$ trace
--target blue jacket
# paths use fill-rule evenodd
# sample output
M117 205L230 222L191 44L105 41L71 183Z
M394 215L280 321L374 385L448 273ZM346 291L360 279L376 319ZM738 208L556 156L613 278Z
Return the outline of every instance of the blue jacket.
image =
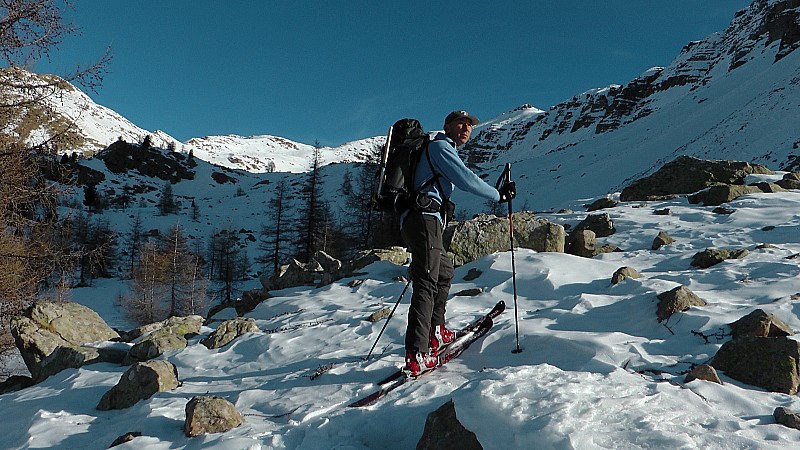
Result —
M439 175L438 182L434 182L423 188L421 192L436 200L440 203L445 199L449 199L452 194L454 187L473 194L490 200L499 201L500 197L499 192L480 178L465 165L456 152L455 143L443 133L439 132L429 144L426 151L422 153L416 169L413 186L418 189L431 179L435 173ZM423 213L435 215L439 218L440 222L444 223L440 213ZM401 218L401 226L406 214L405 212Z

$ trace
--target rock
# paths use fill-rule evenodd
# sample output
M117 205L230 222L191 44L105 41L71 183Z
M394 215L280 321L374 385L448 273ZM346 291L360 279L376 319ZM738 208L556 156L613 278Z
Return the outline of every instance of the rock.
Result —
M782 179L775 183L785 189L800 189L800 172L791 172L785 174ZM800 157L797 158L800 160Z
M120 436L116 439L112 443L109 448L111 448L131 441L137 437L141 437L143 433L136 431L132 432L129 432L125 434Z
M293 258L287 264L281 266L278 273L274 275L270 286L270 290L277 290L300 286L315 286L322 278L322 267L317 261L311 261L305 264Z
M118 174L134 170L147 177L156 177L174 184L182 180L194 180L195 173L187 156L180 152L174 152L128 143L120 140L115 142L97 154L96 158L105 162L106 167L113 173Z
M691 266L705 269L717 264L727 259L741 259L745 257L749 254L749 251L745 249L736 250L724 249L707 249L702 252L695 254L692 259Z
M751 185L758 188L761 192L766 193L771 193L786 192L786 189L775 183L762 182Z
M604 214L589 215L572 230L572 233L584 230L590 230L594 232L597 237L608 237L616 232L613 222L607 213L602 213Z
M622 267L617 269L612 276L611 283L613 285L617 284L627 278L639 279L641 276L638 271L630 267Z
M122 409L127 408L142 400L147 399L157 392L166 392L179 387L177 368L171 363L164 360L157 360L140 363L136 363L123 374L117 384L104 394L96 408L102 410Z
M187 437L194 437L210 433L218 433L227 431L237 427L243 424L244 420L242 416L230 402L219 396L197 396L188 402L185 409L186 413L186 417L184 427L184 432Z
M796 429L800 429L800 414L797 413L785 407L778 407L773 411L773 416L778 424L781 424L788 427Z
M209 349L215 349L223 347L245 333L251 333L260 331L254 319L238 317L223 322L207 337L201 340L201 343Z
M34 382L38 382L67 368L77 368L89 363L104 361L110 361L112 357L106 357L99 349L82 346L87 343L119 339L119 334L108 326L94 311L76 303L37 302L25 311L22 316L13 317L10 322L11 333Z
M254 289L243 292L241 299L234 302L234 308L236 311L237 315L241 316L251 311L265 300L270 298L269 292L264 289Z
M468 272L463 278L464 281L472 281L476 279L482 275L482 271L476 268L471 268Z
M663 215L668 216L672 215L672 212L670 208L662 208L664 209L654 210L653 213L655 215Z
M483 293L483 289L481 288L473 288L469 289L465 289L455 293L454 296L477 296Z
M460 266L495 252L506 251L510 250L509 221L507 217L498 217L491 215L478 215L476 218L449 226L444 235L444 244L453 258L455 266ZM522 211L513 214L514 234L515 242L519 247L532 249L541 252L564 252L566 234L562 226L551 223L544 219L536 218L532 212Z
M798 392L798 383L800 383L800 373L797 368L800 360L800 342L784 337L773 338L765 337L740 337L729 341L722 346L712 360L711 365L733 379L771 391L794 395Z
M594 232L587 229L571 232L570 234L569 245L569 253L578 256L590 258L595 255L596 247L596 236Z
M343 264L341 261L320 250L313 255L312 259L317 262L322 269L322 277L316 282L316 286L321 286L329 284L345 275L342 272Z
M314 286L319 287L350 275L372 263L379 261L388 261L402 266L408 262L410 255L403 247L392 247L387 249L376 249L359 252L353 260L344 263L321 251L316 252L309 262L305 264L295 259L291 259L289 264L281 266L280 270L268 283L269 289L282 289L299 286Z
M687 198L690 204L701 204L705 206L717 206L731 201L743 195L762 192L757 186L731 185L716 185L704 190L691 195Z
M622 250L618 247L616 245L610 244L604 244L603 246L595 250L595 255L606 253L621 252Z
M170 351L183 349L188 345L188 341L183 336L167 333L162 334L160 333L151 336L144 340L136 344L130 349L128 362L150 360Z
M688 310L692 306L706 306L706 302L684 286L680 286L669 291L659 294L657 297L660 301L658 305L657 313L658 323L667 320L674 313Z
M418 450L476 450L483 449L475 434L464 427L457 419L454 403L451 399L441 407L428 415L422 436L418 442L416 448Z
M689 374L685 377L684 383L688 383L697 379L713 382L719 384L723 384L716 371L713 366L706 364L701 364L693 367Z
M733 338L746 336L767 337L782 337L794 335L791 327L774 315L766 312L761 309L756 309L753 312L730 324Z
M703 160L688 156L681 156L666 164L653 174L645 178L634 181L631 185L623 189L620 196L620 201L648 201L665 199L684 194L690 194L707 188L717 183L734 184L743 184L745 176L752 174L773 174L771 170L763 166L744 162Z
M34 385L35 384L33 378L25 376L19 375L12 375L7 378L2 382L0 382L0 395L7 393L21 390Z
M187 338L199 334L203 321L202 315L191 315L193 316L172 317L160 322L143 326L132 331L129 335L138 335L139 341L129 350L129 357L131 361L143 361L151 359L170 351L182 349L187 346Z
M351 274L356 271L362 269L368 265L378 261L387 261L399 265L405 265L410 260L410 255L405 248L395 246L383 249L374 249L360 252L350 261L345 266L345 272Z
M736 210L734 209L721 206L718 207L713 209L712 212L716 214L723 215L730 215L736 212Z
M188 316L174 316L162 321L149 324L138 327L124 334L123 339L127 342L131 342L146 335L152 335L155 333L166 333L179 335L184 337L199 334L203 324L203 320L202 316L196 315Z
M392 308L383 308L373 313L368 316L367 320L372 323L377 322L389 316L392 312Z
M590 204L585 205L587 212L590 212L602 209L611 208L616 206L621 202L608 198L602 198L595 201Z
M652 250L659 250L662 246L670 244L675 240L666 233L662 231L658 233L657 237L654 240L651 247Z

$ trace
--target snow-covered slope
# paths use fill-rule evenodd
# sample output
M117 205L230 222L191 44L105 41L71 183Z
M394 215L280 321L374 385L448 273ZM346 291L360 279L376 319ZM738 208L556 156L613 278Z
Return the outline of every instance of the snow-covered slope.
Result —
M181 387L160 393L125 410L98 411L94 408L104 393L117 383L127 367L106 363L65 370L30 388L0 396L0 415L4 424L0 448L107 448L118 436L133 430L142 434L119 449L410 449L420 440L427 415L452 399L459 419L487 449L784 449L796 447L800 431L777 424L771 415L777 406L800 410L800 399L794 395L767 392L721 375L724 385L699 380L684 384L685 373L694 364L706 363L729 338L727 325L758 308L776 315L794 330L800 329L796 299L800 290L800 272L796 257L800 252L800 191L747 195L727 205L736 212L722 216L682 199L622 205L605 211L614 217L617 233L604 240L625 250L589 258L516 249L519 336L522 353L512 353L516 346L511 254L503 251L458 268L451 293L478 288L483 292L475 297L452 296L448 304L448 324L457 328L503 299L509 307L496 321L493 331L439 371L400 388L374 406L362 410L345 406L375 389L374 383L402 364L408 296L401 303L382 336L372 360L363 361L385 323L364 320L369 314L394 304L405 284L396 280L408 268L384 262L372 264L362 274L319 288L302 287L278 291L246 316L254 319L260 331L246 334L222 349L210 350L200 343L219 323L211 323L183 349L162 356L177 366ZM217 395L229 401L245 416L245 424L228 432L187 439L182 432L186 403L198 395ZM112 326L129 329L113 300L121 288L118 280L97 280L94 287L75 290L73 299L98 311ZM656 321L657 295L683 284L709 304L676 314L665 323ZM750 255L702 270L690 267L692 256L710 246L750 250ZM611 274L622 265L636 268L643 276L611 286ZM584 213L543 215L552 222L576 225ZM654 252L650 245L659 230L667 233L677 241ZM471 269L482 273L476 280L463 281ZM672 215L653 214L668 207Z
M791 124L800 120L800 52L795 51L800 39L800 3L794 0L759 0L736 15L728 28L701 41L689 43L669 66L653 68L628 84L587 91L543 112L527 107L479 125L473 140L464 147L464 156L493 179L505 162L511 162L521 176L518 186L521 200L536 208L557 208L569 199L595 196L620 190L626 183L651 172L679 155L691 155L708 159L730 159L757 162L775 169L781 168L799 154L800 134Z
M277 136L259 136L245 137L230 135L228 136L211 136L190 139L182 147L182 151L189 153L190 149L196 157L220 166L252 172L305 172L310 170L314 146L294 142ZM373 158L385 139L379 138L369 138L344 144L336 148L320 147L321 165L346 162L362 162Z

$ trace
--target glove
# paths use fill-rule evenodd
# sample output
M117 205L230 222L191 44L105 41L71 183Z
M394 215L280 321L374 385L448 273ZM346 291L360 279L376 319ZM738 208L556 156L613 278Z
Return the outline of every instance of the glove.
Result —
M516 191L515 182L511 181L503 184L498 190L499 194L500 194L500 198L499 202L503 203L507 202L516 197Z

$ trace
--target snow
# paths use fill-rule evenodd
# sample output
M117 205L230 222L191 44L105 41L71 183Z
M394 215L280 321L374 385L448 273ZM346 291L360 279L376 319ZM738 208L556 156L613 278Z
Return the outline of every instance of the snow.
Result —
M301 287L272 292L272 297L245 316L255 319L261 331L244 335L222 349L210 350L199 343L218 323L211 323L183 350L163 356L177 367L182 386L171 392L160 393L125 410L98 411L94 408L102 395L116 383L126 367L105 363L63 371L35 386L0 396L4 432L0 439L0 448L107 448L116 437L132 430L144 435L117 448L180 449L412 449L421 436L427 415L452 398L459 419L487 449L716 448L788 449L800 439L800 431L776 424L771 414L779 405L800 411L800 399L746 385L722 375L723 386L704 381L682 382L691 365L707 362L729 337L702 339L693 330L709 336L728 332L726 325L759 307L778 316L794 329L800 329L800 318L792 296L800 292L800 266L791 256L800 253L800 192L747 195L728 204L736 212L722 216L681 199L658 202L623 203L608 210L618 231L600 242L618 245L622 250L588 259L560 253L540 253L518 247L515 251L517 298L513 296L510 251L493 254L458 268L450 294L478 286L484 292L476 297L450 296L447 324L457 329L504 299L508 306L489 334L436 373L399 388L373 406L356 410L345 405L375 390L374 383L401 364L409 294L402 301L368 363L363 361L385 322L370 323L364 319L379 308L392 306L405 285L396 279L408 269L386 262L373 263L362 275L319 288ZM185 405L193 396L210 394L225 397L245 416L246 424L227 432L188 439L182 432ZM77 290L74 299L95 309L113 325L125 325L113 301L119 288L113 280L100 280L93 287ZM655 314L658 294L683 284L708 302L658 324ZM705 270L690 267L691 256L708 247L747 248L751 253L742 260L729 260ZM636 268L643 276L611 285L611 274L622 265ZM543 214L555 223L576 225L587 213ZM654 252L649 248L659 230L667 233L677 241ZM472 268L482 271L480 278L467 282L462 278ZM516 353L515 302L521 353ZM672 215L654 215L653 210L670 208ZM354 288L347 285L354 279L365 280Z

